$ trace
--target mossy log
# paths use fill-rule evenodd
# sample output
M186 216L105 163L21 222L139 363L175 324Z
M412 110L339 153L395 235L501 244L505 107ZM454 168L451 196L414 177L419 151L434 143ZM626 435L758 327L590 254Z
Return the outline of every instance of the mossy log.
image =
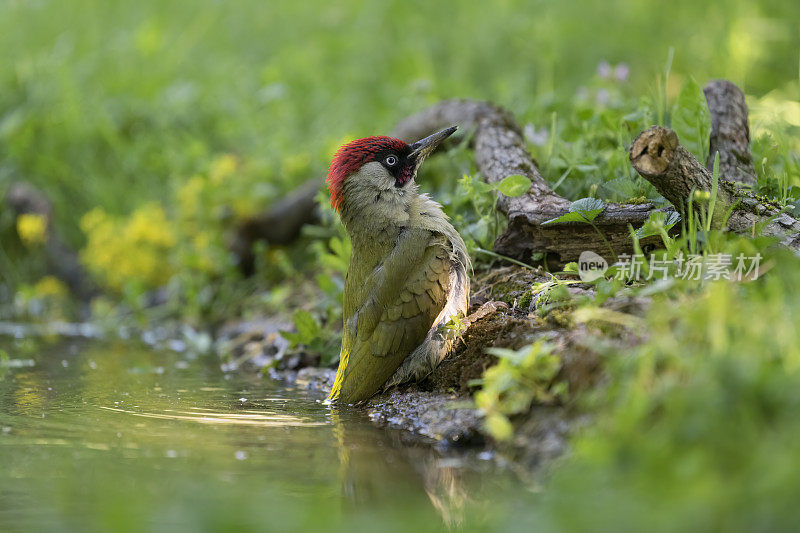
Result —
M677 135L669 128L654 126L638 136L630 147L629 157L634 169L654 186L677 210L685 215L690 206L699 220L703 220L708 210L708 202L696 195L695 191L712 193L713 187L713 174L679 143ZM800 249L800 222L782 211L777 204L740 188L730 181L719 179L712 224L719 228L724 222L729 229L738 233L777 236L783 244L795 250Z
M318 221L319 213L315 198L324 181L318 178L312 178L292 191L265 211L240 221L229 239L229 247L239 260L240 269L246 275L251 275L254 270L255 257L253 251L253 245L260 240L271 244L284 245L293 242L300 234L302 227L307 224L311 224Z

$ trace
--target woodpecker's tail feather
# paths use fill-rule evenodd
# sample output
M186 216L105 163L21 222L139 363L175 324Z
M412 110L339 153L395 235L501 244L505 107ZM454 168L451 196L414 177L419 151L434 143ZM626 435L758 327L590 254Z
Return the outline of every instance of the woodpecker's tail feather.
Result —
M338 399L341 392L345 371L349 358L349 352L343 349L340 354L339 363L334 383L328 396L325 401L325 403L332 403Z

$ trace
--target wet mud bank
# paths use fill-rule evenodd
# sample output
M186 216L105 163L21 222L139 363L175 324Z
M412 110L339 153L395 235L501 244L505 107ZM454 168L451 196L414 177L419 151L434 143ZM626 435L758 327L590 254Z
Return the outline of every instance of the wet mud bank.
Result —
M541 271L512 266L494 269L474 277L470 311L462 337L450 355L423 381L383 391L360 406L353 406L377 425L399 431L408 440L432 445L442 450L464 449L496 452L524 472L536 471L568 450L570 434L590 421L590 416L579 408L574 400L579 393L603 383L603 352L615 349L629 349L641 340L626 329L607 324L598 327L590 318L576 316L575 309L596 297L594 290L575 279L566 283L554 283L552 277ZM513 438L495 441L486 427L484 413L476 407L473 396L485 371L497 363L497 358L486 351L490 348L520 349L542 339L549 343L559 358L560 365L556 379L566 383L568 393L565 399L549 402L534 402L527 412L510 418L514 428ZM291 354L279 331L292 326L284 322L266 320L237 324L221 332L221 340L227 351L229 369L245 367L257 370L289 387L318 392L321 398L330 390L335 376L335 368L317 368L318 357L302 352ZM622 312L640 315L648 308L649 301L633 298L609 298L599 307L612 313Z

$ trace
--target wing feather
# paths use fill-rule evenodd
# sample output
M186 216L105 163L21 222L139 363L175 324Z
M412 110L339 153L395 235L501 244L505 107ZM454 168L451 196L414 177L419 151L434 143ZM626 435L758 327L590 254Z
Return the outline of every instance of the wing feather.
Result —
M372 330L359 331L357 326L354 338L346 322L342 358L346 358L345 365L341 364L332 396L345 403L355 403L369 398L389 379L408 355L422 342L446 303L449 286L450 253L447 240L438 234L429 234L429 240L419 261L408 261L414 266L394 294L389 295L379 321ZM345 345L349 353L344 354Z

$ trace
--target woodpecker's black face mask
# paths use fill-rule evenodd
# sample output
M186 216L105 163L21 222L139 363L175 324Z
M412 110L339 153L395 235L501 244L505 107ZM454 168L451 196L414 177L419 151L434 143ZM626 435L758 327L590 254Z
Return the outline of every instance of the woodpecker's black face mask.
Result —
M418 169L427 156L431 154L441 142L454 133L458 127L453 126L433 134L399 150L387 150L375 155L377 160L395 177L395 187L402 187L414 178Z
M395 179L395 187L402 187L414 177L414 172L416 168L411 157L411 148L407 146L399 150L384 150L375 155L375 160L381 163Z

